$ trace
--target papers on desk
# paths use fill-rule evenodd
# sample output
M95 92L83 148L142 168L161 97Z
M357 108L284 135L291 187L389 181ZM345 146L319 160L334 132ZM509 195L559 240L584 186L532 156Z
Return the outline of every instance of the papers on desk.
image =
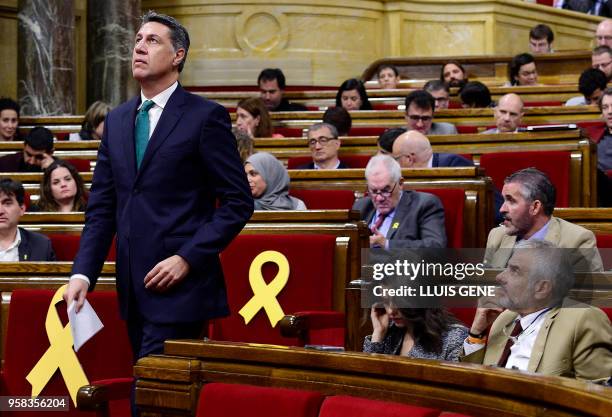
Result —
M77 351L92 337L104 327L102 323L90 304L86 299L82 308L77 314L75 309L76 303L74 300L67 309L69 321L71 326L71 331L73 339L74 350Z

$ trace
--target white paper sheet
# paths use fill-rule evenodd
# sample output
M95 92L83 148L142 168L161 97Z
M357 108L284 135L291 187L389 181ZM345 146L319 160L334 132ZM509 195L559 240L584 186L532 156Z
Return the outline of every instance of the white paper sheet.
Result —
M90 304L86 299L84 305L77 314L75 310L76 303L74 300L67 309L69 321L71 325L71 331L73 339L74 350L77 351L92 337L104 327L102 323Z

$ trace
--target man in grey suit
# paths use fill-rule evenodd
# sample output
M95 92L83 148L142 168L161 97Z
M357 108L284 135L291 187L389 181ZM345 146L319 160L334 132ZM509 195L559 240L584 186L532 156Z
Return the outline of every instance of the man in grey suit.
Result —
M454 125L447 123L441 123L433 122L433 116L436 102L433 96L427 91L418 90L410 93L405 100L405 107L406 111L405 116L408 130L416 130L427 136L432 135L450 135L458 133Z
M352 209L360 211L362 219L367 222L372 232L370 239L370 247L383 248L417 248L446 247L447 241L445 230L445 220L443 207L439 199L431 194L413 191L402 191L403 180L401 176L401 169L397 161L387 155L377 155L370 159L365 171L369 196L356 201Z

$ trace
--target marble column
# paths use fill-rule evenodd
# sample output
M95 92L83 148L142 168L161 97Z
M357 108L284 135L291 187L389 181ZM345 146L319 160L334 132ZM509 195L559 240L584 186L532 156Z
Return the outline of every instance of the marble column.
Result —
M97 100L105 101L114 107L137 93L138 87L132 77L131 66L131 58L135 35L139 26L141 11L141 0L109 0L105 1L93 0L88 0L87 4L88 62L87 80L88 90L88 105Z
M73 0L20 0L18 4L18 94L22 115L62 115L73 114L76 102L76 82L74 36L74 17Z

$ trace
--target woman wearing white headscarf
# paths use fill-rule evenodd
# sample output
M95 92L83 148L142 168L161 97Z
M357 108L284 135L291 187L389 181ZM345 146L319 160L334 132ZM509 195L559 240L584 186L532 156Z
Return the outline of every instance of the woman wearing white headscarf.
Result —
M248 157L245 163L245 169L252 194L255 200L255 210L307 210L304 202L296 198L289 196L288 192L290 180L287 172L281 162L276 159L273 155L265 152L258 152Z

